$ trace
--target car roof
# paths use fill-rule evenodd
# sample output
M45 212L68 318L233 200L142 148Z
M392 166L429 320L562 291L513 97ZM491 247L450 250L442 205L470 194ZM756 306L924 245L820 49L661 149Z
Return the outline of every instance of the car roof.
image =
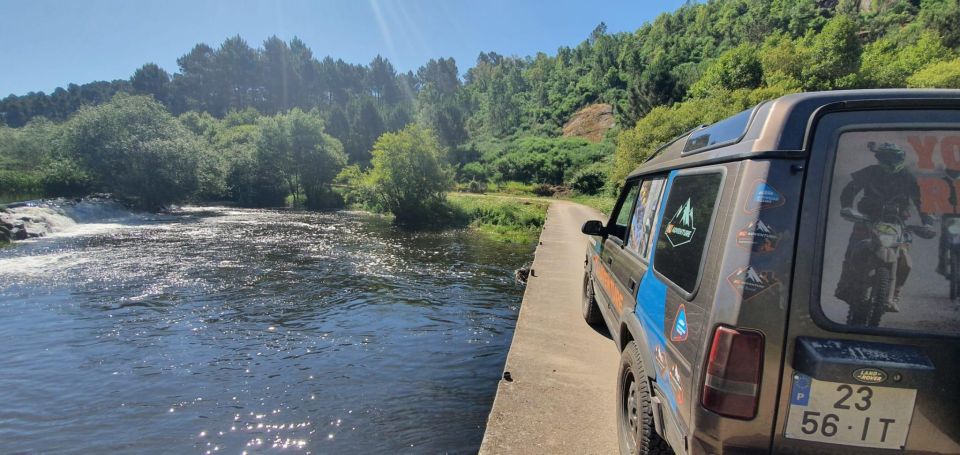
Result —
M870 89L866 90L842 90L791 94L769 101L764 102L746 111L711 125L704 125L682 135L662 146L629 175L628 179L643 175L676 169L746 158L773 155L802 155L806 149L806 140L815 114L824 110L867 109L883 107L894 107L913 108L939 106L960 107L960 90L936 89ZM688 143L688 139L702 137L714 126L731 125L738 117L746 122L739 137L716 144L697 147Z

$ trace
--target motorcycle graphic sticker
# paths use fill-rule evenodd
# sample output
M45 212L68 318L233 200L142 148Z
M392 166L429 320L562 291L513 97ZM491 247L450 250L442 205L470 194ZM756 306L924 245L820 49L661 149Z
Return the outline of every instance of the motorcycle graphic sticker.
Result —
M681 304L678 311L677 315L676 315L670 337L671 341L676 342L682 342L686 340L688 335L686 314L685 310L685 306Z
M767 253L775 250L782 235L774 230L775 229L763 221L758 219L748 225L737 233L737 244L756 253Z
M753 191L747 202L746 208L747 212L755 212L764 209L776 207L783 205L786 201L784 196L777 190L766 182L761 180L755 183Z
M738 268L732 275L728 276L727 280L734 290L742 295L743 301L747 301L760 294L769 290L779 284L773 272L759 272L752 266Z
M673 248L689 243L692 239L696 231L696 227L693 225L694 221L694 214L691 205L691 200L689 197L684 204L675 213L666 227L665 235Z

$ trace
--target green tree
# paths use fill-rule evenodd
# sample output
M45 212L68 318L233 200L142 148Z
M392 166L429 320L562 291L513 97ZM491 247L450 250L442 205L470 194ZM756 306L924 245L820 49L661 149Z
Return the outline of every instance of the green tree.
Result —
M922 88L960 88L960 58L955 60L930 64L914 74L907 79L907 84L909 87Z
M733 90L746 88L750 89L758 87L763 79L763 69L755 47L751 45L740 45L724 53L708 67L702 78L691 87L690 94L694 97L706 97L718 90Z
M185 200L198 189L198 157L207 152L200 140L167 112L162 105L148 97L118 94L107 104L82 109L67 123L65 143L70 152L90 172L95 188L131 199L145 209L156 209L168 204Z
M441 210L445 201L445 192L452 187L452 173L444 158L444 152L435 133L418 125L411 125L396 133L386 133L377 140L372 151L372 167L366 179L377 205L394 214L396 222L403 224L427 224L434 220L434 215Z

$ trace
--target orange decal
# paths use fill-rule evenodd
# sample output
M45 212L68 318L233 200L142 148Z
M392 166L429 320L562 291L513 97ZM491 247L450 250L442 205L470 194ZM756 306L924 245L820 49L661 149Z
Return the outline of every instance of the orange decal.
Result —
M593 259L597 280L610 297L611 301L618 311L621 311L624 301L624 296L617 286L613 278L606 269L602 266L598 255L594 255Z

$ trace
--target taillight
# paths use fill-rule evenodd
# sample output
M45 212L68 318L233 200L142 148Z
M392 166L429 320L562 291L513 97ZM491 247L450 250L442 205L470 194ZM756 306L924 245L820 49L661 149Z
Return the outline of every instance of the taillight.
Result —
M715 331L706 370L706 375L701 398L702 407L721 415L742 419L752 419L756 414L763 357L763 337L760 333L719 326Z

